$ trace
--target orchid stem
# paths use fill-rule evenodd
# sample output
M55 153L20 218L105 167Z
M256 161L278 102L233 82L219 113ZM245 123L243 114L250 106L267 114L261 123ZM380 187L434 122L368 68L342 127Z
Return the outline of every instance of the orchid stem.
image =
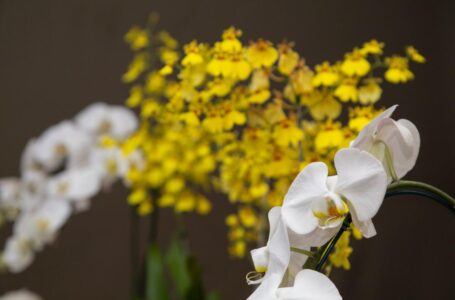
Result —
M313 252L298 248L294 247L290 247L290 250L293 252L308 256L309 257L313 257L314 255L314 253Z
M389 185L385 198L387 198L399 195L416 195L426 197L431 199L442 205L450 210L455 214L455 199L448 194L441 190L431 185L422 182L414 181L401 180L393 183Z
M324 252L323 250L322 256L319 262L316 266L315 270L317 271L321 271L321 270L328 258L336 244L341 237L344 232L349 228L352 220L350 214L348 214L344 220L340 229L333 239L328 243L327 247L324 247Z
M139 292L137 283L139 276L139 270L138 266L139 262L139 220L136 209L137 208L131 207L130 224L130 247L131 271L130 269L131 275L131 299L135 299L135 298Z
M389 185L384 198L388 198L401 195L412 195L421 196L435 201L441 205L449 209L455 215L455 199L443 191L431 185L425 183L414 181L396 181ZM348 214L344 220L342 226L334 238L325 245L319 248L319 250L313 255L317 258L319 255L320 259L315 268L316 271L321 271L340 237L349 227L352 221L350 213Z

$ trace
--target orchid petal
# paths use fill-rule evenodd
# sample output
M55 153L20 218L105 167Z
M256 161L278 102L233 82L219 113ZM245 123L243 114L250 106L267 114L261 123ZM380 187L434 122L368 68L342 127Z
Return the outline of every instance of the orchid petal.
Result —
M368 151L371 148L374 141L374 136L377 127L380 122L385 119L390 117L398 106L399 105L394 105L389 108L377 116L368 123L361 131L356 139L351 143L351 147L360 149Z
M289 300L341 300L342 298L333 282L328 277L323 274L313 270L305 269L298 273L295 280L294 286L290 288L282 288L277 291L277 295L278 299Z
M280 285L282 281L289 263L290 257L290 246L287 229L281 217L281 207L273 207L269 213L270 231L268 244L267 244L269 256L269 261L266 273L260 285L248 299L249 300L263 300L274 299L274 294Z
M372 221L371 220L367 220L362 222L358 220L358 218L354 209L351 210L352 221L355 226L362 233L363 237L367 238L371 238L377 234L375 227Z
M318 220L313 214L312 206L314 201L318 201L322 199L327 192L327 187L326 183L328 172L328 167L323 163L317 162L310 164L301 171L294 180L289 189L285 197L282 210L283 217L290 228L295 232L299 234L305 234L314 230L318 225Z
M6 242L5 249L2 255L2 259L3 263L7 266L8 270L13 273L20 273L29 266L30 266L34 259L35 254L32 249L28 245L28 241L18 236L14 236L9 238Z
M393 165L398 178L402 178L407 172L413 168L418 156L420 145L420 138L418 130L412 122L402 119L397 122L391 119L384 119L378 126L377 134L376 138L386 144L392 155Z
M21 289L21 290L12 291L0 296L0 300L42 300L42 298L35 294L25 289Z
M54 197L60 197L72 201L86 200L94 196L101 188L101 181L98 173L96 169L88 168L83 169L71 169L54 177L49 181L48 190L49 194Z
M383 201L387 185L387 176L381 162L367 152L352 148L338 150L334 160L338 175L336 187L336 192L346 198L350 209L355 211L356 216L360 222L370 220L377 212Z
M132 111L121 106L111 106L112 130L112 136L116 138L121 140L125 139L130 135L137 129L138 125L138 121L136 115Z
M268 248L269 247L265 246L263 247L251 250L251 255L253 262L254 265L257 272L261 272L261 270L266 270L268 266L269 258Z

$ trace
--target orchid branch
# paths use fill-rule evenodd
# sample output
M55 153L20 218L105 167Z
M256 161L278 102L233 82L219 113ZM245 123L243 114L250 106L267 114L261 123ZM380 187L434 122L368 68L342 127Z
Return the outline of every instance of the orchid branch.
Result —
M455 199L443 191L431 185L425 183L414 181L403 181L405 180L395 182L389 185L385 197L385 199L396 196L403 195L415 195L424 197L433 200L447 208L455 214ZM331 253L331 252L343 233L348 229L352 221L350 213L348 214L344 220L342 225L336 236L318 250L314 257L316 258L320 258L314 269L317 271L321 271ZM312 263L306 264L306 267L312 267Z

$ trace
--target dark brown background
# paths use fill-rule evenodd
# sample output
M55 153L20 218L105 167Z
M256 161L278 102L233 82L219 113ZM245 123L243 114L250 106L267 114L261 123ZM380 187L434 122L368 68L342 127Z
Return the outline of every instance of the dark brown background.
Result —
M143 25L152 8L162 14L161 26L185 43L194 37L206 41L214 41L224 28L232 24L243 29L247 39L261 36L278 42L284 37L297 42L297 47L311 65L325 59L336 60L343 53L371 38L385 40L389 52L400 51L405 45L413 44L426 55L429 63L415 68L416 81L402 86L387 86L382 104L401 104L396 116L410 118L419 127L422 137L422 146L418 164L407 178L430 182L454 195L454 131L455 76L454 1L313 1L215 0L183 1L169 0L151 1L100 0L0 0L0 176L17 175L21 151L29 138L38 135L48 126L73 115L92 101L123 103L129 89L119 81L132 55L121 39L132 24ZM455 217L441 207L422 199L396 198L387 201L375 219L379 236L357 243L352 259L353 267L350 272L335 272L333 278L345 299L455 299L455 245ZM54 246L47 248L29 270L19 275L0 275L0 292L25 286L39 293L47 300L68 299L127 299L129 279L129 211L125 201L126 190L119 186L111 194L97 196L91 210L73 217ZM215 210L209 217L188 217L192 250L202 260L207 287L220 289L224 299L245 299L250 290L244 282L244 274L251 268L247 261L230 260L226 254L224 217L229 207L224 199L216 199ZM170 231L171 216L167 213L161 221L160 240L165 241Z

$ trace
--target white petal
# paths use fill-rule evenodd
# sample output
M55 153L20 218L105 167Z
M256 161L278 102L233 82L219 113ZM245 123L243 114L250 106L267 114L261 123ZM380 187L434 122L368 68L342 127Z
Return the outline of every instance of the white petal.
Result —
M47 196L46 193L46 188L48 180L47 176L43 172L30 169L23 172L21 179L22 183L20 193L21 210L32 210L41 205Z
M0 179L0 207L2 208L9 207L18 208L19 202L19 197L20 187L21 183L19 179L15 178L2 178L4 179Z
M36 213L35 220L45 220L47 223L47 231L51 233L56 233L67 221L70 216L71 212L70 205L66 202L59 199L49 200L44 203Z
M51 196L58 198L63 198L72 201L83 201L92 197L100 191L101 187L101 182L99 174L96 169L85 168L83 169L71 169L62 173L57 175L49 181L48 191Z
M34 253L31 247L29 247L28 242L20 237L14 236L9 238L6 242L5 249L2 255L2 259L5 264L10 272L15 273L21 272L29 266L33 261L34 257Z
M369 151L372 146L374 134L379 123L383 120L390 117L396 109L398 105L394 105L389 108L377 116L366 125L359 134L357 138L351 143L351 147L356 148L367 151Z
M327 227L323 228L317 227L316 229L309 233L304 235L301 235L301 238L302 242L309 246L314 247L319 247L323 245L328 242L331 238L335 236L339 229L341 225L342 220L339 221L341 222L338 222L337 226L331 227Z
M270 299L271 300L275 298L275 293L282 281L289 263L290 257L290 246L286 227L281 217L281 207L275 207L270 210L269 215L270 229L269 240L267 245L269 254L269 261L267 271L260 285L248 299L249 300L266 300Z
M42 298L35 294L25 289L22 289L20 290L9 292L5 294L0 297L0 300L42 300Z
M71 213L71 208L69 203L61 199L53 199L46 201L40 206L32 210L27 211L23 211L16 221L14 225L13 231L15 235L30 241L34 249L38 251L42 249L46 244L52 242L58 232L67 221Z
M284 278L281 284L282 287L286 287L291 286L294 284L296 275L301 271L303 266L309 257L305 255L300 253L292 252L291 253L289 265ZM304 248L300 248L308 251L311 249L308 247Z
M420 144L420 138L418 130L412 122L402 119L397 122L391 119L384 119L378 126L377 135L377 139L385 143L388 147L392 155L394 168L397 176L401 178L410 170L414 167L419 152Z
M338 174L338 178L335 192L342 195L347 199L349 208L355 211L356 216L360 222L370 220L377 212L383 201L387 185L387 176L381 162L367 152L351 148L339 150L334 159L336 169Z
M76 115L75 120L76 124L88 132L92 134L98 134L100 129L101 124L105 121L108 121L109 111L109 107L107 104L100 102L96 102L83 109L80 113Z
M22 153L21 158L20 167L21 173L31 169L35 169L39 166L36 165L35 158L36 139L30 139L32 140L28 141L26 146Z
M261 272L257 270L266 269L267 269L269 260L268 246L265 246L260 248L254 249L251 251L251 255L255 269L259 272Z
M130 135L136 130L138 126L138 122L137 118L134 113L130 110L124 107L120 106L112 106L111 111L111 115L112 129L111 133L114 138L122 140L127 138Z
M72 161L77 161L84 158L92 145L92 141L90 136L82 130L78 128L71 121L64 121L47 129L36 141L36 143L33 147L33 159L34 164L39 166L49 172L54 171L62 166L66 158Z
M326 183L328 172L327 166L323 163L318 162L310 164L301 171L294 180L289 189L285 197L282 210L283 217L287 225L295 232L299 234L305 234L314 230L318 225L318 220L313 214L312 207L314 201L322 201L324 195L328 192Z
M103 103L94 103L86 108L75 117L76 124L85 130L95 136L102 134L106 134L121 140L126 138L138 128L138 120L134 113L130 110L124 107L115 105L110 105Z
M372 221L370 220L369 220L362 222L359 221L358 218L355 213L355 210L352 210L351 212L352 218L352 220L354 224L360 231L365 238L370 238L376 235L377 233L374 225Z
M294 287L290 288L285 288L277 290L277 298L285 300L340 300L342 298L333 282L326 276L313 270L307 269L300 271L296 277Z

